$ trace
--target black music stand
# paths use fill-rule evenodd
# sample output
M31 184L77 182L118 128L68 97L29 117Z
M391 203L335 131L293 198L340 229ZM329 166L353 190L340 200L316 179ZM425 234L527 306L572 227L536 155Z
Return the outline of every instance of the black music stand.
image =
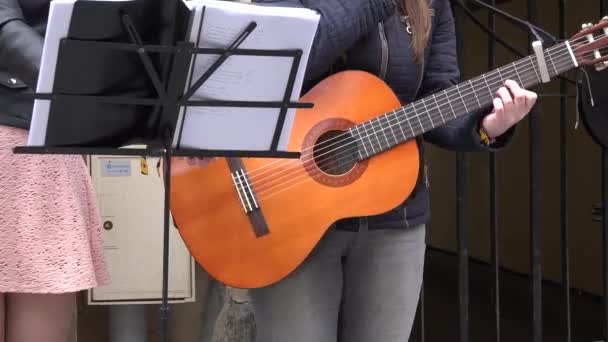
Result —
M102 104L144 106L154 108L157 119L154 125L150 125L145 138L138 141L146 145L146 149L132 149L120 148L112 143L83 144L64 142L60 144L46 143L42 146L16 146L13 151L17 154L108 155L143 156L158 156L165 159L164 168L164 175L171 175L171 158L175 156L200 157L244 157L299 158L300 152L279 151L277 147L287 112L289 108L312 108L313 104L307 103L291 102L290 100L302 54L302 50L265 50L239 49L238 47L256 27L255 21L226 49L195 48L193 43L185 42L175 38L174 29L177 23L176 11L180 3L168 1L169 15L171 22L165 36L164 42L157 44L145 44L128 10L121 9L119 13L128 42L114 42L76 39L69 37L61 40L58 64L61 63L62 52L70 51L127 51L137 55L143 67L144 72L156 93L155 97L137 97L121 94L106 94L88 95L59 92L55 90L50 93L31 93L16 95L34 99L43 99L61 103L60 110L68 110L72 104L76 107L84 105ZM280 110L270 150L208 150L174 147L174 138L178 130L177 123L181 106L202 106L276 108ZM234 55L257 56L269 56L294 58L283 100L275 102L253 101L190 101L190 97L229 57ZM160 340L164 342L168 341L167 326L169 314L168 301L168 274L170 210L170 177L164 177L164 215L163 268ZM199 54L212 54L221 56L186 92L186 82L192 58ZM168 69L163 80L159 74L160 62L155 63L149 54L151 52L163 53L169 55ZM74 4L95 11L94 7L107 5L120 6L121 2L83 1ZM78 77L76 75L65 73L61 77ZM53 113L52 103L49 117L59 112ZM49 125L48 130L54 129Z

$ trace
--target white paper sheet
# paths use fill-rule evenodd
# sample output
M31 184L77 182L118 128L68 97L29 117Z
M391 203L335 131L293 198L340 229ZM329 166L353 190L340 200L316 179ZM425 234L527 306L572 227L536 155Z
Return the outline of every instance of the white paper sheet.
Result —
M49 16L47 28L45 36L36 93L48 93L52 92L54 81L58 55L60 40L67 36L75 0L52 0L50 7ZM40 146L44 145L49 113L51 104L50 100L42 100L36 99L34 103L32 117L28 139L28 145L33 146Z
M61 40L67 36L69 29L75 1L97 1L95 0L52 0L50 5L49 14L45 36L36 93L49 93L53 90L56 68L58 60L59 46ZM40 146L44 145L46 138L46 133L51 102L50 100L42 100L36 99L34 103L27 145L32 146ZM131 1L129 0L110 0L113 1Z
M312 10L300 8L286 8L262 6L228 1L208 0L196 0L183 2L195 12L189 39L200 47L227 48L253 19L258 25L239 48L250 49L299 49L303 51L290 101L298 101L310 51L320 16ZM265 150L270 148L280 109L247 108L188 107L186 111L182 109L178 124L185 118L180 147L212 149ZM293 61L292 57L231 56L224 63L193 97L192 100L206 99L248 101L282 101ZM38 83L36 91L40 93L50 93L53 88L60 40L67 37L75 1L96 1L92 0L53 0L51 4ZM45 143L50 105L50 100L35 100L28 141L28 146L41 146ZM188 83L196 81L219 56L215 55L198 55L195 60L193 78ZM286 150L295 110L289 109L277 149ZM198 34L204 7L204 18L201 37Z
M256 22L257 26L238 48L245 49L261 49L265 50L286 49L301 49L303 53L299 65L291 97L291 102L297 102L300 96L307 63L320 15L310 9L271 7L234 2L211 0L195 0L196 10L190 37L190 41L203 48L227 48L252 21ZM180 113L180 122L185 119L181 136L180 147L209 149L250 150L266 150L270 148L280 109L275 108L188 107ZM196 100L274 101L283 101L293 61L293 57L259 56L230 56L203 85L191 99ZM219 55L201 55L196 57L192 79L187 84L192 84L218 59ZM278 150L286 150L293 121L295 109L289 109L278 145ZM203 13L202 29L198 35Z

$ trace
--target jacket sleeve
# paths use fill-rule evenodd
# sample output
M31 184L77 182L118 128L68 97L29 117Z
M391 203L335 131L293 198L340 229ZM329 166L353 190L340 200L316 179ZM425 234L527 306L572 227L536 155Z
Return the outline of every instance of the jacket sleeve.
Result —
M361 38L369 33L378 23L392 15L396 8L395 0L259 0L255 3L262 5L308 8L320 14L320 20L309 58L305 81L313 81L319 79L329 70L331 66L344 52L350 48Z
M43 37L26 23L20 6L16 0L0 0L0 65L25 83L31 88L35 89L38 77L44 42Z
M19 5L16 0L0 0L0 28L6 23L13 20L23 20L23 14L21 9Z
M458 83L460 79L460 73L458 63L454 20L452 10L448 0L435 0L440 2L436 10L437 24L430 40L430 51L426 65L425 75L419 96L423 97L447 88ZM424 134L424 139L429 142L440 147L454 151L493 151L505 146L510 142L514 132L514 126L497 139L495 143L488 147L482 143L478 130L482 118L493 109L490 107L461 117L453 120Z

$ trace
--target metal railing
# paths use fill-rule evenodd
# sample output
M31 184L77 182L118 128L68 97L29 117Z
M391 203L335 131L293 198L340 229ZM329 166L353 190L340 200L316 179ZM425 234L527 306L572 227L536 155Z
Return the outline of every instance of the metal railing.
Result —
M531 295L531 307L521 307L521 315L529 315L532 329L531 335L517 341L543 342L543 263L541 210L543 205L541 195L542 174L549 171L541 168L540 150L542 134L540 127L541 113L537 105L529 116L529 148L530 258L529 288ZM560 116L559 133L560 165L560 197L559 208L561 251L561 300L563 332L561 340L569 342L573 340L572 325L572 312L569 227L568 202L568 118L567 108L569 99L567 94L572 87L566 79L562 78L559 83L560 94L559 105ZM470 320L469 247L467 228L470 219L465 207L468 191L466 178L469 168L469 162L466 153L456 153L456 181L458 285L458 331L453 332L460 342L467 342L471 340L471 329L475 323ZM500 276L501 268L499 247L500 214L498 210L497 166L495 153L490 153L488 162L489 192L489 205L490 253L492 276L493 336L486 336L485 341L501 341L501 299ZM608 209L606 204L608 197L608 149L602 148L602 182L602 202L594 206L591 219L602 226L602 249L603 294L602 307L603 341L608 341L608 240ZM467 5L459 0L451 0L454 9L459 49L459 59L463 70L463 45L467 44L462 38L463 26L466 20ZM432 322L432 317L428 317L425 308L425 286L423 286L417 319L415 339L419 341L427 341L426 329L432 326L424 321ZM554 0L559 8L559 39L568 39L567 24L568 5L566 0ZM487 63L488 71L496 67L497 40L489 36L488 40ZM538 24L539 4L537 0L527 0L527 19L531 24ZM486 27L493 33L496 29L496 15L488 12ZM608 15L608 0L599 0L599 8L601 15ZM484 0L486 4L496 5L496 0ZM530 33L528 45L536 38ZM528 53L534 52L529 48Z

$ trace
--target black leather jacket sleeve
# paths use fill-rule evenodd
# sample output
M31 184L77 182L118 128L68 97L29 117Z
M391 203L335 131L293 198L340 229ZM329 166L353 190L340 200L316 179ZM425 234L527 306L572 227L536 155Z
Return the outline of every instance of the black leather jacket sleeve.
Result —
M27 84L30 88L35 89L38 77L44 41L43 37L25 22L21 8L16 0L0 0L0 66L8 71Z
M17 1L18 0L0 0L0 28L6 23L13 20L22 20L24 19L22 11Z

